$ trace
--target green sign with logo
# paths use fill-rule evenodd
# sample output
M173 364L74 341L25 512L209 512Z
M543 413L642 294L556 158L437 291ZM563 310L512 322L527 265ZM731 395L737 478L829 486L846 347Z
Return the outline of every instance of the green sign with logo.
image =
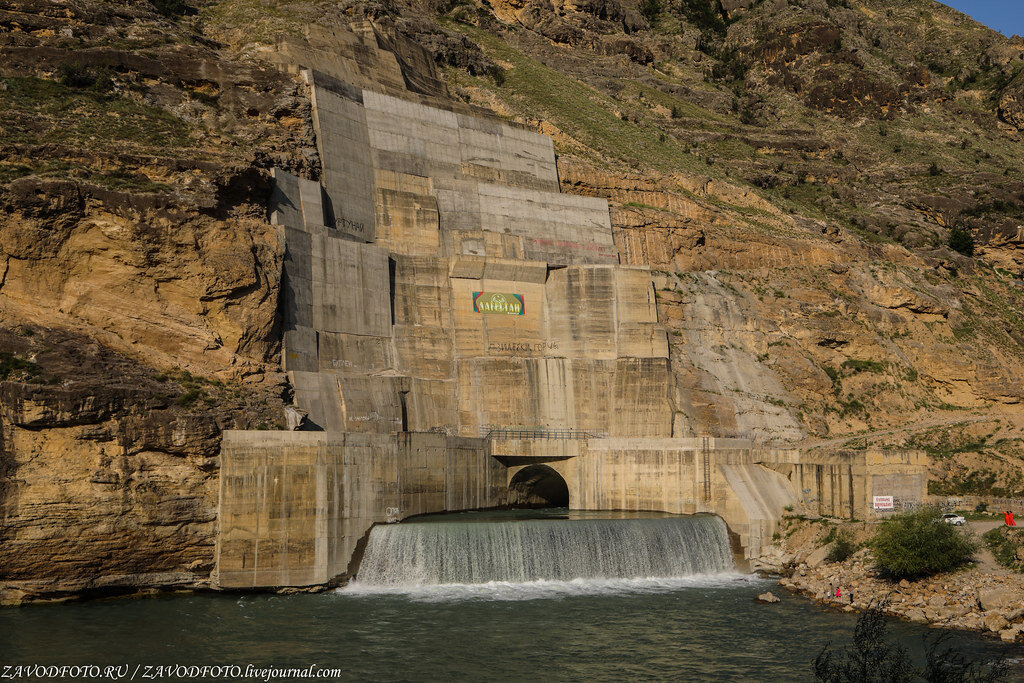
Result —
M474 312L488 314L519 315L523 315L525 311L525 305L524 296L519 294L484 292L473 292L473 299Z

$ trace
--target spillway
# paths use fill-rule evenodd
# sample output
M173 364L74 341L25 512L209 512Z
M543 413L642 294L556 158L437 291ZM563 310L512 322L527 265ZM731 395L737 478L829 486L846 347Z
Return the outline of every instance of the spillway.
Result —
M725 523L717 516L616 519L548 520L405 523L378 526L372 529L356 581L359 586L404 587L452 584L480 584L494 582L570 581L580 579L668 578L728 572L734 569Z

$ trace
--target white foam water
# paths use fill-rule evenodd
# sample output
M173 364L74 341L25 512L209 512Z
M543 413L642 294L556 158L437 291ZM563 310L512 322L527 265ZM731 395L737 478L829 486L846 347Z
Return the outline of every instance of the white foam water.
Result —
M701 574L680 577L616 579L576 579L568 581L539 580L519 583L495 581L476 584L453 584L384 586L355 581L335 591L339 595L355 598L393 595L401 596L413 601L430 603L472 601L514 601L562 599L580 596L604 596L663 593L688 588L725 588L762 580L755 576L733 572Z
M533 520L510 522L434 522L377 526L371 533L357 578L339 592L348 596L392 594L405 594L416 600L435 601L478 599L519 600L583 595L669 591L685 587L724 585L742 578L735 572L724 521L713 516L636 519Z

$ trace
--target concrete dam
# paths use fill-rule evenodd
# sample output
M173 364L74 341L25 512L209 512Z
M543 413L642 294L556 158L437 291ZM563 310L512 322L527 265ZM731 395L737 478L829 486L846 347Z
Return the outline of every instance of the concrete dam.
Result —
M675 436L671 357L648 268L621 265L606 200L561 193L552 139L499 119L416 97L403 98L357 87L316 71L305 71L322 167L320 183L276 171L271 218L283 230L286 248L280 305L283 334L282 364L294 389L297 429L290 431L226 431L222 445L216 581L221 588L299 587L330 584L355 575L374 526L428 513L496 508L512 503L560 505L576 510L655 511L676 514L710 513L721 518L738 563L759 557L786 510L858 519L871 518L873 496L888 495L919 503L926 492L926 458L918 452L809 452L734 438ZM373 562L381 563L381 536L372 543ZM411 543L401 532L389 542Z

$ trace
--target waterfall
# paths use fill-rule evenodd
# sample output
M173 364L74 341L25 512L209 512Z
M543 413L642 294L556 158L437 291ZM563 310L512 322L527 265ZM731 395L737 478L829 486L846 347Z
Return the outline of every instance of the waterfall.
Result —
M389 587L506 582L518 583L547 580L654 578L723 573L734 569L725 523L716 516L703 516L633 519L540 520L484 522L438 522L382 525L372 529L356 581L359 585Z

